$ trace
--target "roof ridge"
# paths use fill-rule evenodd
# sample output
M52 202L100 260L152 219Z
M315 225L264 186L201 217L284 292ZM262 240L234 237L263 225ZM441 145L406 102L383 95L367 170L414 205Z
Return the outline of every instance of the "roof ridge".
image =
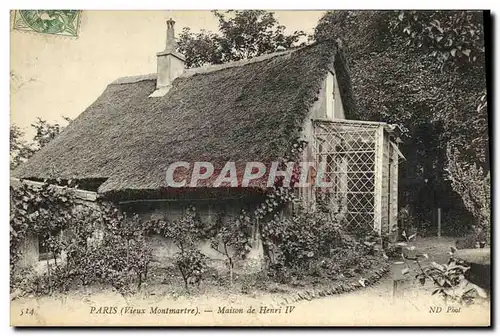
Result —
M209 64L199 67L186 69L179 77L189 77L198 74L208 73L225 69L242 66L249 64L258 63L266 60L285 55L290 54L298 50L303 48L302 46L301 48L297 48L265 54L248 59L244 59L236 61L231 61L226 63L218 64Z
M264 61L272 58L286 55L301 50L309 48L314 47L320 44L328 43L333 40L339 48L342 48L340 39L332 40L334 39L329 39L321 41L316 41L312 43L296 47L293 47L285 50L261 55L248 59L244 59L236 61L232 61L220 64L209 64L194 68L190 68L185 70L179 77L188 77L192 76L196 74L208 73L229 68L231 68Z
M148 74L131 76L125 76L117 78L117 79L110 83L110 85L128 84L135 83L140 81L149 80L156 80L157 77L157 73L152 73Z
M310 46L312 45L307 45L301 47L265 54L248 59L233 61L221 64L209 64L199 67L186 69L178 78L185 78L193 76L193 75L209 73L221 70L243 66L249 64L257 63L277 57L286 55ZM151 73L140 75L119 77L111 83L111 85L130 84L148 80L157 80L157 73Z

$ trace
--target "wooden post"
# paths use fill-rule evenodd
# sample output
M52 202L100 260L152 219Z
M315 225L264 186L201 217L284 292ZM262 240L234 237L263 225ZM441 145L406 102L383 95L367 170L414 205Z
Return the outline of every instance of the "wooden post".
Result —
M437 223L438 227L437 234L438 237L441 237L441 208L436 209L438 210L437 215L438 219L437 217Z
M375 161L374 192L375 192L374 199L374 230L380 234L382 233L382 191L383 175L384 135L384 131L383 127L379 126L376 132L375 143Z
M392 148L390 152L392 153L390 160L390 170L389 174L390 178L389 197L390 197L389 212L389 232L392 242L396 242L398 235L398 171L399 155L395 148L398 145L391 143ZM392 230L396 229L396 231Z

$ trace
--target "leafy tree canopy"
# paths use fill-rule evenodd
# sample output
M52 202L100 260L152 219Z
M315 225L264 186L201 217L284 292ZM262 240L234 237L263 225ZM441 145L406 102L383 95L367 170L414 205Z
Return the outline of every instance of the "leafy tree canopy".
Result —
M35 134L31 142L28 142L24 139L25 133L20 127L14 124L10 125L10 168L13 169L23 162L30 158L35 153L46 145L60 133L64 127L58 123L52 124L38 117L35 123L31 124L31 127L35 130ZM71 122L71 118L62 116L67 123Z
M407 158L402 171L402 190L406 190L402 201L411 205L421 218L428 217L436 206L460 207L454 199L449 179L453 169L448 169L458 164L479 165L485 177L489 170L488 135L484 33L482 12L468 11L329 11L321 18L314 34L314 39L339 38L343 40L361 119L385 121L402 125L407 132L403 148ZM455 190L465 201L463 192ZM452 146L454 156L448 155ZM449 162L453 159L462 162Z
M305 32L297 31L289 35L285 34L285 27L279 23L272 12L261 10L231 10L226 12L212 11L219 22L219 32L215 33L203 30L198 33L194 33L188 28L184 28L178 39L178 49L186 58L186 66L191 67L197 67L207 64L217 64L251 58L264 54L284 50L297 45L301 37L305 36Z

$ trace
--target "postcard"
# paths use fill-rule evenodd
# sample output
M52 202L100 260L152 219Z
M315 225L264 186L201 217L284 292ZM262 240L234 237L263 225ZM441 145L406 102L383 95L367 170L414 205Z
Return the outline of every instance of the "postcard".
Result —
M10 137L10 322L17 326L491 326L491 195L487 83L490 18L489 11L342 10L292 11L245 10L183 11L104 11L80 10L12 10L10 14L11 92Z

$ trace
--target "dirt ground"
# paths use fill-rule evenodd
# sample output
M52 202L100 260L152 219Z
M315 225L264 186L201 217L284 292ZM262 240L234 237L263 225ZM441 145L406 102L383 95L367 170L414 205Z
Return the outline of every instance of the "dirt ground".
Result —
M430 285L422 287L412 280L413 276L399 281L394 291L394 279L403 279L398 275L400 268L396 267L373 286L348 293L329 296L308 301L300 301L282 306L278 304L289 294L277 287L266 292L254 289L243 292L222 287L196 291L190 294L176 291L167 285L147 287L136 295L125 298L113 290L105 289L87 288L62 296L33 297L19 298L11 302L11 324L16 325L159 325L163 326L188 325L332 325L340 326L387 325L490 325L490 311L489 302L481 302L469 307L447 304L439 297L430 295L433 289ZM449 247L454 245L455 238L425 238L415 242L418 253L427 253L432 261L447 262Z

